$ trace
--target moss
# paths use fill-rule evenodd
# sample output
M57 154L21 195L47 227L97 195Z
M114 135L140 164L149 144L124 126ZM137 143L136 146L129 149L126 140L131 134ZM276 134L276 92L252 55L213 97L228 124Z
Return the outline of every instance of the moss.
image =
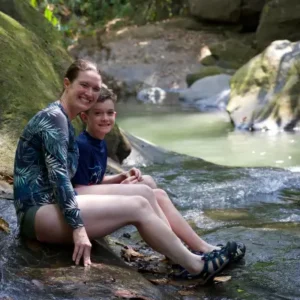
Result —
M43 108L50 102L55 100L59 95L61 88L61 79L63 76L63 71L71 60L67 53L64 49L59 37L51 24L36 11L30 7L26 1L21 0L8 2L3 0L0 3L0 65L1 69L0 76L0 94L1 98L0 105L0 154L1 166L0 171L8 173L12 173L12 165L14 150L8 153L7 149L14 149L16 141L27 122L37 111ZM22 24L17 21L1 11L7 11L13 16L22 21ZM7 2L7 6L3 5Z
M209 45L209 48L213 56L217 58L220 63L232 68L236 69L240 67L247 62L257 54L256 50L249 45L238 41L234 39L230 39L225 41L214 43Z
M228 74L233 73L229 70L227 70L217 66L212 66L208 67L204 67L199 70L199 72L191 74L188 74L186 77L186 82L188 86L190 86L196 81L205 77L221 74Z

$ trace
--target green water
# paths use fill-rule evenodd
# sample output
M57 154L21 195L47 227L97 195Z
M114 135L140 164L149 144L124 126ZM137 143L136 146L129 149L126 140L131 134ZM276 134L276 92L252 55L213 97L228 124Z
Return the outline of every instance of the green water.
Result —
M141 105L131 106L123 105L117 107L118 112L117 119L118 124L125 130L132 134L147 140L164 148L170 150L180 153L201 158L214 163L231 166L261 166L294 167L300 165L300 155L299 151L300 141L300 133L272 132L243 132L234 130L226 113L206 113L177 111L169 112L167 108L157 108Z

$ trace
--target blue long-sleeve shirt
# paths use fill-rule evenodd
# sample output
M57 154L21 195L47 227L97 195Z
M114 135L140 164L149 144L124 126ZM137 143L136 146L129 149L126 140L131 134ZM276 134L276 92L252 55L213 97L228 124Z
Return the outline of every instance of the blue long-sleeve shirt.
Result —
M29 207L34 206L40 206L48 204L58 204L64 216L67 223L74 229L83 226L74 191L70 180L74 175L76 171L78 162L78 148L76 142L74 129L68 117L60 103L58 101L51 104L46 108L39 112L29 121L22 134L19 141L16 152L14 170L14 202L19 222L22 226L22 221L24 214Z

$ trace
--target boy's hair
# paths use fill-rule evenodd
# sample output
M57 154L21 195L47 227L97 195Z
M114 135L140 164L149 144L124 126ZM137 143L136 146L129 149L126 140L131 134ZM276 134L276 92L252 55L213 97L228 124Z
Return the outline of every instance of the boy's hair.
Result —
M105 102L107 100L112 100L115 104L117 100L117 96L112 90L102 86L100 90L100 93L98 97L97 102Z

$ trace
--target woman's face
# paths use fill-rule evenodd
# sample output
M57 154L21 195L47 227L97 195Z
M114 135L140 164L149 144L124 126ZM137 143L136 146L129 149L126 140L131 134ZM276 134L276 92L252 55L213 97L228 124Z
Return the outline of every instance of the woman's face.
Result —
M71 83L66 77L64 81L65 87L65 92L67 96L69 104L73 107L77 114L78 113L90 109L96 102L99 95L102 83L100 75L94 70L90 70L86 71L80 71L76 79Z

